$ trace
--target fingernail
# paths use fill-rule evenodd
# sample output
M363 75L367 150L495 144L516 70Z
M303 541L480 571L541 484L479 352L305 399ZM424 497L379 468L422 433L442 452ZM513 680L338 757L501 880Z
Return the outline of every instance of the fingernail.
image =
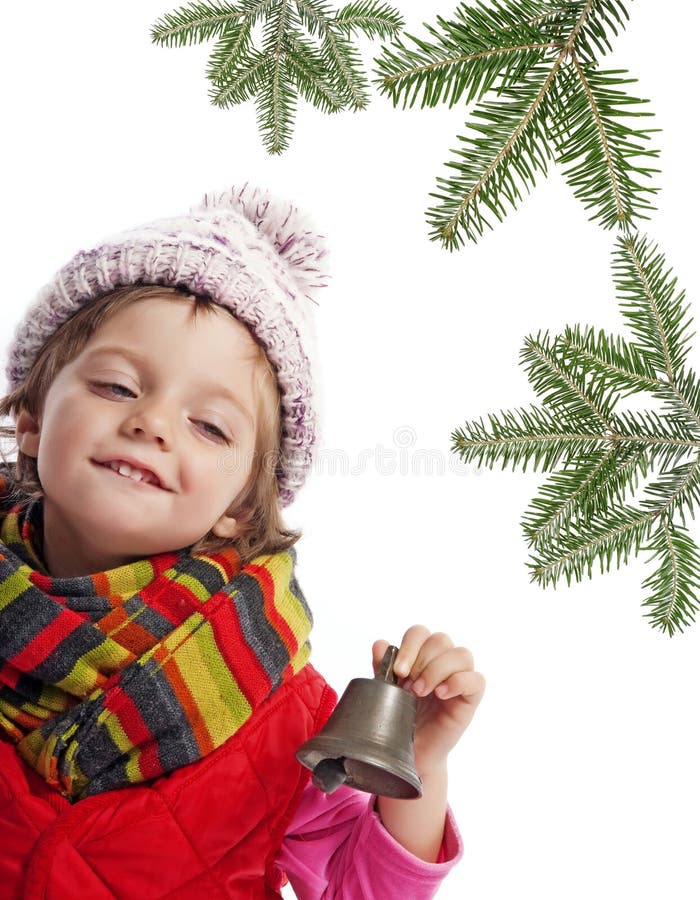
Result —
M409 667L407 663L403 660L396 663L394 668L397 674L403 677L409 675Z
M414 693L418 694L422 694L425 688L425 684L424 679L420 678L414 682L413 687Z
M402 683L402 688L407 691L410 691L413 685L413 681L409 679L407 679Z

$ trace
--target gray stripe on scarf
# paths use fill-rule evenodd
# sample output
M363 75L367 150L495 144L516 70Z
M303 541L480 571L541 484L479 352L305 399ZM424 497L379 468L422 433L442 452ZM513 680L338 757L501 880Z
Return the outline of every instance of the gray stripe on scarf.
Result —
M0 618L0 643L3 661L12 658L24 648L35 636L56 619L60 612L60 608L54 602L46 602L45 596L31 588L24 591L14 600L5 607ZM27 617L26 597L32 604L32 618ZM0 564L0 579L7 576Z
M244 638L263 666L274 688L279 686L284 668L289 660L289 654L284 644L266 617L263 594L258 582L254 577L242 572L235 578L235 586L241 588L233 598L239 619Z

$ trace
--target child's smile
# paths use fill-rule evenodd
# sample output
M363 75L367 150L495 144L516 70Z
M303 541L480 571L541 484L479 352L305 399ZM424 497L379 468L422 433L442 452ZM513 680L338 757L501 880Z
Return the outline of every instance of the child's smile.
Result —
M131 480L137 484L148 485L165 491L170 490L161 480L157 473L143 465L140 460L126 460L120 457L119 459L112 459L101 462L98 460L92 460L95 464L116 473L122 477Z
M157 475L140 464L136 466L122 460L117 461L94 462L99 466L115 473L121 478L130 481L143 487L150 487L159 490L169 490L160 481Z

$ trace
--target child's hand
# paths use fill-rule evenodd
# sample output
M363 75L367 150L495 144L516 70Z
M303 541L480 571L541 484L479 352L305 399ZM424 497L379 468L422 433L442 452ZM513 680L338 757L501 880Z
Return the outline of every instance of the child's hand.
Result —
M399 685L410 690L418 699L414 747L416 769L421 777L445 765L446 756L456 744L469 724L484 692L485 680L482 674L475 671L472 653L464 647L456 647L446 633L432 633L424 626L414 625L405 632L393 668L399 678ZM388 646L388 641L380 640L373 643L373 661L375 673Z

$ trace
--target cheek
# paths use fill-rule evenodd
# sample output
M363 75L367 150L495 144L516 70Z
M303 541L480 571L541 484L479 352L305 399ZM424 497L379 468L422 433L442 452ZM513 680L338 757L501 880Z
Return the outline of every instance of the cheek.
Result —
M226 485L229 493L233 490L238 490L247 480L252 469L254 448L239 444L234 447L222 449L217 457L217 478Z
M48 463L50 455L57 464L67 461L66 454L74 455L80 448L90 451L89 441L90 436L94 431L95 425L89 416L83 416L78 414L75 406L64 404L48 411L43 421L39 446L39 458L45 457Z

